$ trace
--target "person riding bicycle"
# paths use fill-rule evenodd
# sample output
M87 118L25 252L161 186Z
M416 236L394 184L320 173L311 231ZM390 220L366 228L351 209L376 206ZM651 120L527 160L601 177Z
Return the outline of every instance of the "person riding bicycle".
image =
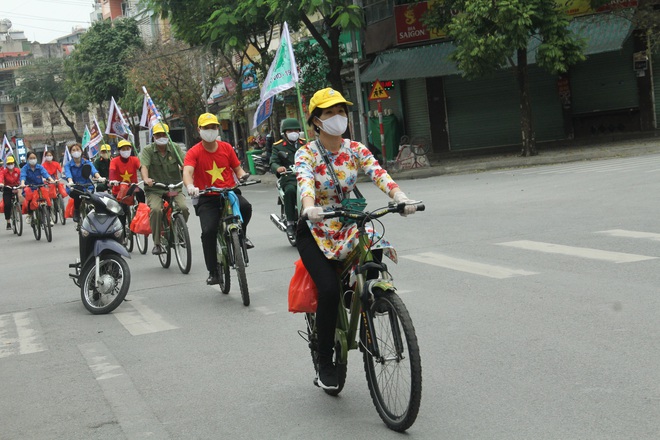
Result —
M154 245L152 254L157 255L167 252L160 243L161 227L163 214L162 203L162 196L169 190L152 186L157 182L168 185L180 183L181 179L181 170L183 163L184 153L178 145L170 141L168 136L169 128L167 124L160 122L153 127L153 133L154 142L142 149L140 157L142 179L146 185L144 189L147 203L150 209L150 223ZM173 200L181 211L187 223L189 215L189 210L186 204L184 195L180 192Z
M232 147L229 143L217 140L220 125L216 116L210 113L204 113L198 117L198 129L202 140L191 148L186 156L184 163L183 181L189 194L192 198L199 196L199 190L211 187L228 188L237 185L236 177L241 180L250 176L243 169ZM219 284L219 279L216 243L219 222L223 204L223 198L217 194L206 194L193 200L196 214L200 220L202 232L201 238L204 257L209 276L206 282L210 285ZM243 226L246 247L251 250L254 246L247 236L247 227L252 215L252 206L236 188L235 192L239 199L240 213L243 219Z
M295 164L303 214L308 220L299 222L297 226L297 246L302 262L318 288L318 305L316 314L319 358L318 384L321 388L333 390L338 388L337 369L333 362L335 326L339 301L340 283L338 268L357 243L357 225L337 219L324 220L322 214L325 209L341 203L355 188L359 170L363 171L377 186L397 203L411 202L386 171L380 166L366 146L358 142L342 138L342 134L347 131L349 101L345 100L341 93L331 88L326 88L316 92L310 100L308 124L317 134L316 140L312 141L298 150L295 157ZM404 216L416 212L415 205L405 206ZM377 259L382 258L382 249L373 253Z
M58 180L63 174L63 169L60 163L54 160L54 155L53 151L47 150L44 154L44 159L42 165L48 172L51 177L56 181L55 186L56 187L54 191L51 191L51 197L54 198L56 197L56 192L59 191L63 198L67 196L67 195L63 188L59 183Z
M4 210L4 214L7 224L6 230L11 230L11 204L12 194L16 193L19 198L19 202L22 203L22 197L19 190L10 188L19 186L21 182L20 181L21 170L15 166L15 160L13 156L8 156L5 161L5 166L0 169L0 187L3 191Z
M133 149L132 144L126 140L122 140L118 142L119 155L110 161L109 170L109 175L110 183L117 183L138 184L138 174L141 165L139 157L132 155ZM145 203L145 196L138 186L132 186L127 189L126 196L133 196L141 203ZM129 206L124 203L120 203L123 209L124 215L120 216L120 220L124 226L129 208ZM112 192L116 199L121 189L121 185L117 185L112 187Z
M78 143L74 143L69 148L72 159L64 165L64 175L70 185L79 185L85 187L90 191L94 191L94 186L91 179L83 177L82 169L85 164L91 166L91 175L101 183L105 183L106 179L100 175L98 171L94 166L92 162L82 157L82 146ZM79 210L81 202L80 194L67 188L67 192L74 202L74 207L73 222L79 222L80 218L80 212Z
M24 193L25 199L23 204L23 208L27 213L27 218L31 219L31 212L35 209L36 199L39 193L35 193L28 185L40 185L46 182L55 183L44 167L37 163L37 154L32 151L27 154L27 163L22 167L20 175L20 186L24 187ZM51 199L48 191L43 190L41 193L46 202L49 209L52 205Z
M306 144L305 140L300 138L301 125L297 119L287 118L281 122L281 130L282 139L273 144L272 153L270 157L270 165L271 171L279 177L279 182L284 194L283 202L284 204L284 210L287 220L286 231L287 235L291 236L295 235L295 224L297 204L297 191L296 176L292 174L279 176L286 171L294 164L296 151L302 146ZM280 156L286 155L286 158Z
M111 154L111 146L107 144L101 144L99 154L93 163L95 167L103 178L109 179L109 169L111 161L110 152ZM108 187L105 183L100 183L96 185L96 191L107 191Z

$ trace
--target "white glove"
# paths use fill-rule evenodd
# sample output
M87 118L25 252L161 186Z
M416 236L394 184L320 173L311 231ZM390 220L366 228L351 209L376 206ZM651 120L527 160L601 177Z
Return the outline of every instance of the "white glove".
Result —
M100 177L100 178L96 180L100 183L105 183L107 179L103 177Z
M415 204L407 204L414 202L406 196L402 191L398 191L393 195L393 200L397 205L401 203L407 203L404 210L401 214L402 216L406 216L410 214L414 214L416 212L417 208Z
M194 184L190 184L186 186L188 194L191 197L198 197L199 195L199 188L195 187Z
M306 208L303 211L303 216L307 216L307 217L311 222L315 223L319 222L323 220L323 208L315 206L310 207Z

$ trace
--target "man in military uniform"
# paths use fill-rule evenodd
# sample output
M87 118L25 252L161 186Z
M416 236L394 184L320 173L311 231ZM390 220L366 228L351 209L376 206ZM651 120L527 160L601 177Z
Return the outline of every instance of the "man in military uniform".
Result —
M284 191L284 207L287 220L286 231L289 236L295 235L295 224L297 204L297 183L295 174L279 175L289 169L289 166L294 165L296 151L302 146L306 144L305 140L300 138L301 127L298 120L291 118L286 118L281 123L281 130L282 139L273 144L272 153L270 159L270 166L271 170L280 180L280 184ZM282 152L286 154L279 154ZM286 158L280 156L286 156Z
M111 151L111 146L107 144L101 144L100 151L98 157L93 161L94 166L103 178L109 179L109 168L111 159L110 155ZM100 183L96 185L96 191L107 191L108 187L107 187L106 183Z

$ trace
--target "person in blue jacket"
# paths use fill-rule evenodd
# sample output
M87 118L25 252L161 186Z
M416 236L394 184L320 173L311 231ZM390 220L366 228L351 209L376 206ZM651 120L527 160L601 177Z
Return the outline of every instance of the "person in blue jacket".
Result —
M82 166L88 164L91 168L91 174L99 183L103 183L107 180L100 176L99 172L94 166L92 162L82 157L82 147L78 142L68 147L72 158L64 167L64 175L70 185L79 185L85 187L90 191L94 191L94 186L90 178L83 177L82 172ZM74 200L74 210L73 221L78 222L80 218L79 210L81 202L80 195L74 191L67 188L69 195Z
M25 197L24 206L27 205L26 211L27 209L28 218L31 218L31 207L30 207L33 196L32 195L32 189L28 186L33 185L41 185L46 182L54 183L54 181L51 177L46 169L37 163L37 158L36 153L30 151L27 156L27 163L21 168L20 179L21 187L25 187L24 192ZM49 207L51 206L51 201L48 195L48 191L44 191L45 198Z

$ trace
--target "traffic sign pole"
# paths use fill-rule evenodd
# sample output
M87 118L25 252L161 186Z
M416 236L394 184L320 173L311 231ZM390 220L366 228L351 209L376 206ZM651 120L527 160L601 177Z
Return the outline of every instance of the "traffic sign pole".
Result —
M383 117L382 105L381 100L377 100L379 125L381 145L382 157L382 167L386 167L387 160L386 155L386 149L384 132Z

